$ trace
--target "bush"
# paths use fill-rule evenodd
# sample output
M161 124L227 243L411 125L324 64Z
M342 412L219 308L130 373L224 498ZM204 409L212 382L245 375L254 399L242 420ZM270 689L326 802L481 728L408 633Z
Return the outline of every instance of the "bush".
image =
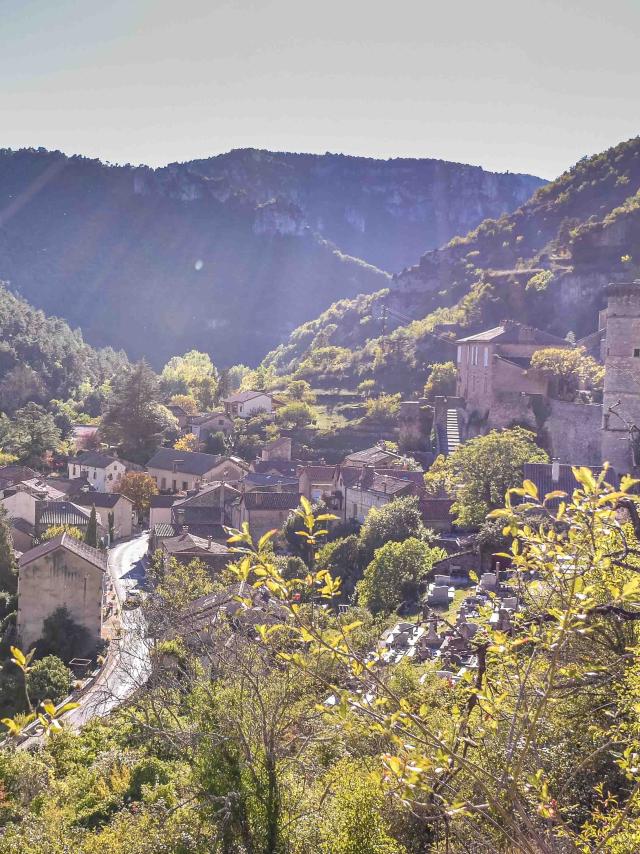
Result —
M366 412L365 417L367 420L374 421L381 423L391 423L396 420L400 407L401 394L383 394L376 398L366 400Z
M63 699L69 694L72 684L72 674L61 659L54 655L48 655L38 661L32 666L27 678L27 683L31 701L34 707L44 700L48 699L56 703Z
M431 373L424 387L424 397L432 401L436 396L450 396L455 394L457 375L457 370L454 362L447 362L443 363L430 364Z

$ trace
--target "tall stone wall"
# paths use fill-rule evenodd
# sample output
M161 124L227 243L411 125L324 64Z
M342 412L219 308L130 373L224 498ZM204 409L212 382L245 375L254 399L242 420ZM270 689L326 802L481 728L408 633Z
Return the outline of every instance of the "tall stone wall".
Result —
M549 413L543 424L550 456L557 459L562 463L569 463L575 465L591 465L596 466L601 463L601 438L602 404L582 404L550 399L548 401Z

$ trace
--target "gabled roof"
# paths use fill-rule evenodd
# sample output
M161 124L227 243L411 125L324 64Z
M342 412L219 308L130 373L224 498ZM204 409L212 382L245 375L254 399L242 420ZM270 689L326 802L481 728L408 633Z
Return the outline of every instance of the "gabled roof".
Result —
M107 508L111 509L122 499L134 505L130 498L119 493L110 493L98 492L90 493L88 492L77 495L74 499L75 504L86 507Z
M90 516L90 511L69 501L62 500L60 501L41 501L36 504L36 521L39 526L47 528L52 526L63 525L82 526L87 524Z
M254 390L256 391L247 391L234 393L223 399L222 403L243 403L260 396L265 396L273 399L273 395L265 391Z
M343 461L343 464L358 465L379 465L394 457L392 454L374 445L374 447L352 453L346 456Z
M216 493L219 493L224 482L225 500L225 504L229 500L231 500L239 495L239 490L227 483L222 481L213 481L203 486L199 490L188 493L185 495L175 497L176 499L172 507L177 508L192 504L196 504L204 498L215 498ZM205 508L209 509L211 505L204 504Z
M22 554L19 559L19 568L21 569L35 560L60 549L69 551L81 557L102 571L107 571L107 553L94 548L77 540L65 532L54 538Z
M244 483L250 486L257 487L264 487L281 485L282 486L291 485L297 492L298 486L298 477L285 474L265 474L257 472L248 472L244 478Z
M174 462L176 466L176 473L181 473L195 475L205 475L225 460L223 456L197 452L180 451L172 448L158 448L147 464L147 468L154 468L173 472Z
M176 501L180 500L183 496L175 494L177 495L155 495L150 498L150 508L171 508Z
M124 461L110 455L96 451L88 451L68 460L72 464L84 465L96 468L106 468L114 462L121 462L124 466Z
M162 546L169 554L192 553L205 555L214 555L225 556L232 553L229 547L216 542L196 535L190 532L184 532L176 536L168 538L163 540Z
M10 464L0 467L0 489L6 488L18 482L38 476L38 472L27 466Z
M274 471L284 475L289 475L296 478L300 462L295 460L275 459L270 460L257 460L252 463L252 468L255 473L268 473Z
M298 472L299 476L306 474L312 482L329 482L333 480L336 466L332 465L305 465Z
M231 421L231 420L224 410L214 411L215 412L202 413L195 415L189 417L189 421L192 426L199 426L207 423L210 421L220 418L224 419L227 421Z
M299 504L299 492L265 492L253 491L247 492L242 496L245 506L249 510L291 510L297 508Z
M510 320L502 321L499 326L458 340L457 344L472 343L490 343L530 344L544 346L558 346L567 347L572 346L564 339L533 327Z

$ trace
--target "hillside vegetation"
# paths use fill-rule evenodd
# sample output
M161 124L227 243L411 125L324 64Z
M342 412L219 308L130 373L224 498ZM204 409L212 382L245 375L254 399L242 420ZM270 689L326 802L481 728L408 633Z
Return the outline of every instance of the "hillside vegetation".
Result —
M604 287L609 279L636 277L640 260L640 139L636 138L580 162L552 183L539 189L530 201L511 214L485 221L464 237L453 238L444 248L426 253L417 265L394 277L389 287L374 294L338 302L317 318L294 331L287 342L267 356L264 365L279 374L295 374L316 384L353 386L370 376L389 390L415 391L423 387L430 363L449 360L452 352L449 344L462 329L468 334L511 316L562 336L571 331L580 337L596 329L597 311L604 306ZM338 348L328 359L330 348Z

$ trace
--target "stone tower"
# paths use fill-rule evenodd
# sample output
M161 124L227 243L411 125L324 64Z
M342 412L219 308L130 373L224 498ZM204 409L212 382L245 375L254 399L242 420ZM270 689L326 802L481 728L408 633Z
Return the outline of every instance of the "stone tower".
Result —
M640 280L630 283L613 283L607 287L606 336L604 348L605 374L604 384L602 438L601 445L603 462L607 460L619 475L632 472L635 467L636 450L640 427Z

